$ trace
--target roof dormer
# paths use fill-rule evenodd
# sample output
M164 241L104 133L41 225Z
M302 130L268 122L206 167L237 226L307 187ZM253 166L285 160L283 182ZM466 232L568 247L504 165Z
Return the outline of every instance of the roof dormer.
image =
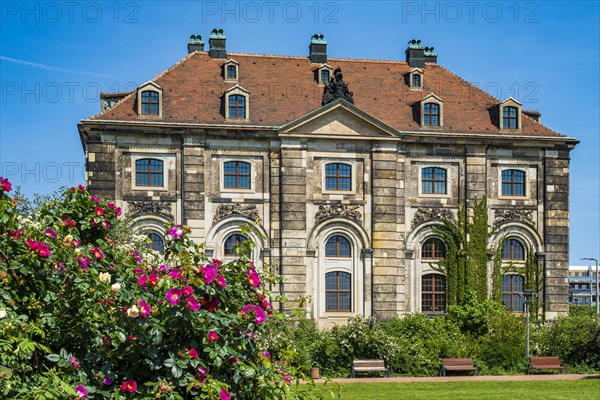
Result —
M223 73L225 81L232 82L238 82L239 80L239 63L233 59L228 59L223 65Z
M250 96L248 91L238 85L236 85L224 92L225 110L225 117L227 121L249 121L249 114Z
M139 118L155 118L160 119L162 118L163 104L163 91L161 87L152 81L150 81L141 85L137 90L137 113Z
M420 123L421 127L426 128L443 128L443 100L439 97L432 93L424 97L420 102Z
M498 104L499 118L499 129L502 131L520 131L522 124L522 120L521 116L522 106L519 102L511 97Z
M331 79L333 71L333 68L327 64L321 64L316 71L316 79L319 85L326 85Z
M424 82L423 83L424 74L424 70L420 68L411 68L408 75L408 84L411 90L423 90Z

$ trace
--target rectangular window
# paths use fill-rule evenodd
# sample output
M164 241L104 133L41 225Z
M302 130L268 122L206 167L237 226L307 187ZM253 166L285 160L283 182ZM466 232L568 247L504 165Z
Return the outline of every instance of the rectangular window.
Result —
M139 160L136 160L136 186L143 186L162 187L164 183L163 161L152 159L143 159Z
M344 272L331 272L326 274L325 278L326 282L326 311L337 312L351 312L351 274Z
M519 170L515 170L511 169L502 171L501 176L501 191L503 196L525 196L525 172Z
M250 164L245 162L233 161L225 162L223 167L224 175L224 188L231 189L251 189L250 172Z
M447 187L446 170L442 168L434 168L431 167L427 168L422 168L422 194L447 194Z
M237 79L237 67L233 65L229 65L228 67L227 65L226 74L228 79Z
M326 165L325 170L325 186L326 190L345 191L352 191L352 186L351 173L352 169L350 165L338 163L332 163Z

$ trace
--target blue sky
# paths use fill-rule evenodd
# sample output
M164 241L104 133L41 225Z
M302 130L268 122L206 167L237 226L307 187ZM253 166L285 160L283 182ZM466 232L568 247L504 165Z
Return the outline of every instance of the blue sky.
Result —
M211 29L216 27L225 29L228 50L236 52L307 55L309 39L313 33L324 33L328 43L328 55L336 57L403 60L407 41L416 37L439 52L438 62L458 75L502 99L512 96L521 101L525 109L541 111L543 123L552 129L580 140L581 144L572 152L571 175L571 264L585 264L580 257L599 257L600 232L600 113L600 35L598 2L522 1L425 2L419 1L309 1L203 2L115 1L43 2L2 1L1 6L0 50L0 176L7 177L27 194L53 192L57 187L84 183L84 158L76 126L79 120L99 112L99 92L128 90L158 74L185 56L188 36L195 32L207 39Z

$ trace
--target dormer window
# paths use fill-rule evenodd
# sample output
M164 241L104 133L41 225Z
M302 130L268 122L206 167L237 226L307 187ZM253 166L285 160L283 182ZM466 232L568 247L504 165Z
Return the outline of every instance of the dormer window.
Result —
M332 69L329 65L325 64L322 64L317 70L317 80L319 85L326 85L331 79L332 73Z
M249 92L237 85L225 92L225 116L227 120L249 120Z
M500 130L521 130L521 104L512 98L510 98L500 103L499 108L499 126Z
M421 103L421 120L420 122L422 126L429 127L443 127L443 102L440 98L433 94L430 94L421 100L420 105Z
M423 109L424 110L423 121L424 125L432 125L439 126L440 116L440 108L438 104L432 103L425 103Z
M155 91L143 91L142 94L142 114L159 115L159 93Z
M508 106L507 107L503 107L503 113L502 117L503 121L503 127L509 129L517 129L518 127L518 110L516 107Z
M237 62L232 59L225 62L223 68L223 72L225 81L233 81L237 82L239 79L239 66Z
M147 117L162 118L162 88L153 82L148 82L137 88L137 105L138 115L141 117Z
M418 68L412 68L409 74L409 85L411 89L418 90L422 90L423 86L423 70Z

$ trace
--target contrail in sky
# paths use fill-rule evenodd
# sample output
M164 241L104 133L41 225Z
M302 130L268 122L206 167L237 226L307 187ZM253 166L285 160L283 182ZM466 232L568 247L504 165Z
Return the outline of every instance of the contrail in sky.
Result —
M0 56L0 60L12 63L24 65L52 71L74 74L81 75L103 78L109 78L109 75L85 71L72 70L50 66L48 65L21 60L3 56Z

